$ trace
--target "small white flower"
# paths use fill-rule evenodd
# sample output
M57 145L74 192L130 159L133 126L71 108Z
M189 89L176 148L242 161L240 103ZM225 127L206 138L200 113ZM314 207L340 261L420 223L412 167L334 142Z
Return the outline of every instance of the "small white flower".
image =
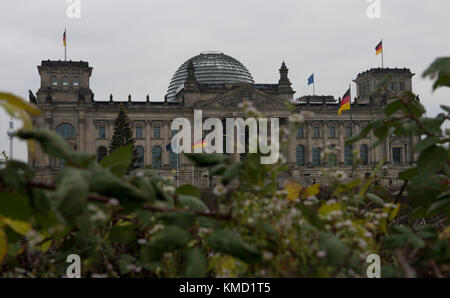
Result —
M137 172L136 175L136 176L142 178L140 177L144 177L144 171L141 170Z
M317 257L322 258L326 256L326 252L321 250L322 251L318 251L317 253Z
M213 190L213 194L217 196L221 196L227 193L227 191L225 187L223 185L219 184L215 186Z
M118 200L114 198L110 198L108 202L110 205L117 206L120 204L119 200Z
M138 243L141 244L141 245L146 243L148 241L146 239L140 238L142 239L138 239Z
M272 259L273 257L273 253L268 251L264 251L263 254L263 256L264 260L268 260L267 261Z

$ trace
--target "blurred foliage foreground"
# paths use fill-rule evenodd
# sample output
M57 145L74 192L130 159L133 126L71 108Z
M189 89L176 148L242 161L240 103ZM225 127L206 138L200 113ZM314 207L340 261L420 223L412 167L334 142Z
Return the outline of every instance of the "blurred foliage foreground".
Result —
M450 277L449 217L450 211L450 193L449 189L450 161L449 148L450 130L441 128L450 118L450 106L440 106L445 111L433 118L426 117L424 108L413 93L391 98L383 119L377 119L347 143L355 142L372 131L377 139L375 146L382 143L389 135L406 136L415 135L422 137L414 149L418 156L417 166L401 173L402 186L397 189L387 189L374 182L383 162L377 166L370 177L346 179L341 172L324 173L331 179L328 186L313 185L306 188L293 181L279 188L276 177L287 168L282 159L273 166L259 165L259 154L251 154L242 162L232 163L223 155L188 155L198 167L207 167L211 174L221 179L221 185L216 185L213 191L199 189L189 184L176 188L172 177L162 177L150 169L138 169L128 172L132 159L132 147L122 147L98 164L94 156L72 151L65 142L49 130L32 130L30 115L38 115L41 111L10 94L0 93L0 104L12 116L21 118L25 126L15 136L27 140L32 153L36 141L49 157L66 160L66 167L57 174L56 183L51 185L35 183L33 168L22 162L4 159L0 167L0 277L62 277L66 275L68 254L80 255L82 277L367 277L367 257L373 253L381 256L381 277ZM450 58L439 58L423 74L435 80L434 88L450 87ZM291 116L291 128L281 132L285 139L290 129L310 114L304 113ZM243 107L253 117L259 113L247 102ZM359 166L356 157L354 167Z

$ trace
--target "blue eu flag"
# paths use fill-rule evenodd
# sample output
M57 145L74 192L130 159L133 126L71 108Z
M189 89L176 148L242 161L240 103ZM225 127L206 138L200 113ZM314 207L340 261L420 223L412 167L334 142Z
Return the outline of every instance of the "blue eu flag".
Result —
M314 74L312 74L308 79L308 85L310 85L314 83Z

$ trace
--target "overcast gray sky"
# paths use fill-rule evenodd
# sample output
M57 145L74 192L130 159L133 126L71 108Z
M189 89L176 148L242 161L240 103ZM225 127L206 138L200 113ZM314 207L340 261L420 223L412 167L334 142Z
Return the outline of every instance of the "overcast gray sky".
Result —
M162 100L173 74L184 61L203 51L218 50L236 58L248 68L257 83L277 83L279 78L278 69L284 59L290 71L289 75L297 96L313 93L305 82L313 71L316 76L316 93L342 96L348 85L360 71L380 66L380 56L375 56L374 46L383 38L385 67L409 67L415 74L413 88L432 115L439 113L439 104L449 104L450 92L446 88L432 94L430 81L421 78L421 74L436 57L450 55L449 20L450 0L381 0L381 19L372 19L367 16L368 0L126 0L81 0L81 19L69 19L65 13L69 4L62 0L0 0L0 89L28 98L27 89L37 91L40 82L36 66L43 60L63 59L62 33L67 26L68 59L88 61L94 69L90 84L97 100L106 100L111 93L124 100L130 92L134 99L144 100L148 92L153 100ZM6 135L8 117L0 111L0 150L10 151ZM25 144L15 141L15 157L26 159Z

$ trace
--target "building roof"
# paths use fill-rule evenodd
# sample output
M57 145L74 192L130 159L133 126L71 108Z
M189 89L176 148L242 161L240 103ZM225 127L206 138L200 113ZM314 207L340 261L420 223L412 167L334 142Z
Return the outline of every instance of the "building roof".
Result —
M226 83L254 83L252 76L246 67L239 61L232 57L220 52L204 52L191 58L182 64L175 73L170 83L166 97L168 101L174 98L178 91L180 91L184 86L185 81L187 77L187 69L190 62L192 62L195 68L195 77L200 84L218 85Z

